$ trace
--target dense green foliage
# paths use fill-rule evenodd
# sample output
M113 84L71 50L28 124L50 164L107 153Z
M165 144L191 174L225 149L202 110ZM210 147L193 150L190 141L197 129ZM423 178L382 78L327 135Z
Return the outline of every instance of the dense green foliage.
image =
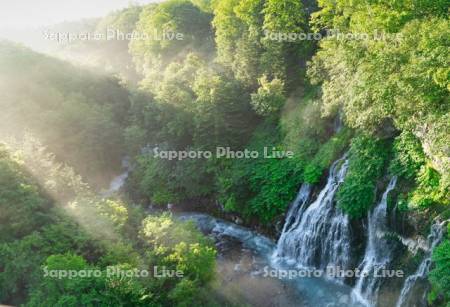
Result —
M446 174L442 175L433 168L427 158L423 151L419 141L415 136L407 132L403 132L396 139L393 146L394 156L390 163L390 172L394 174L402 177L408 180L412 183L413 188L407 197L408 201L410 207L423 209L435 206L443 206L440 210L444 209L450 198L450 186Z
M18 168L14 166L13 161L8 159L8 154L4 148L0 148L0 157L1 161L0 168L1 179L0 184L0 206L1 210L0 223L0 241L6 242L21 238L40 226L51 221L50 217L44 213L50 208L49 202L44 198L40 197L39 192L36 187L28 182L24 174L19 172ZM17 207L10 205L14 203Z
M298 185L302 178L302 172L304 161L299 157L279 159L272 159L264 158L264 150L269 153L275 148L280 151L283 147L279 140L279 134L275 126L267 124L257 129L253 138L248 145L248 149L259 153L259 157L255 159L237 159L230 161L224 165L224 169L218 174L219 196L224 205L226 210L238 212L242 213L245 218L257 217L262 223L270 223L274 218L283 213L297 191Z
M412 179L416 177L421 168L426 162L426 158L421 146L419 140L410 133L404 132L399 136L397 137L393 144L394 156L390 163L390 171L397 176L401 176L408 179Z
M320 48L308 68L310 79L321 86L321 91L306 86L299 63L306 60L313 44L309 41L278 41L270 38L270 33L302 33L309 29L305 7L295 1L214 1L212 6L195 3L201 10L195 9L185 2L170 1L156 8L149 7L139 23L146 29L164 29L166 19L157 17L162 11L168 16L177 16L179 6L187 7L186 12L199 15L199 22L212 17L218 61L206 69L213 45L206 45L197 34L202 26L205 32L209 27L197 23L188 28L196 42L191 48L191 42L168 42L165 52L157 41L153 47L138 41L132 43L131 52L146 76L140 85L153 96L154 104L132 107L133 120L126 133L131 148L139 148L138 144L155 144L164 150L214 150L214 146L230 146L234 149L251 148L261 151L270 146L295 151L295 159L236 161L213 160L163 161L147 156L137 158L138 166L130 184L134 194L160 204L199 198L219 198L227 210L239 212L245 217L255 217L267 224L281 214L301 182L318 183L327 169L346 149L353 135L365 135L367 149L354 140L351 152L349 175L339 192L339 205L354 218L363 217L375 200L377 182L382 176L392 142L377 141L378 138L392 139L397 130L403 131L394 145L394 160L391 164L390 171L414 182L416 187L408 197L412 204L424 208L443 203L448 189L446 177L439 179L443 169L429 162L431 154L434 162L445 156L445 148L439 140L448 136L439 134L445 129L447 107L442 52L429 52L430 48L441 48L447 44L442 7L435 5L426 14L439 19L443 26L419 46L412 44L418 34L411 32L409 23L424 17L413 10L424 10L403 4L395 8L396 12L407 11L404 19L393 13L391 23L383 23L380 18L366 19L364 14L369 7L381 14L388 4L356 4L319 2L320 10L312 14L312 27L323 29L335 28L343 32L372 32L363 40L329 37L321 41ZM334 135L330 121L341 115L345 125L360 131L354 133L347 127ZM412 138L417 139L411 149L420 152L407 161L407 144ZM442 126L421 126L426 116ZM431 129L434 134L426 143L422 136ZM405 97L415 97L414 107L406 103ZM383 32L383 39L373 36L375 30ZM423 20L424 33L430 30L427 21ZM258 125L258 115L268 118ZM186 15L180 15L177 22L185 22ZM426 60L417 58L419 53L428 55ZM436 69L435 78L425 72ZM423 143L431 149L424 155ZM401 64L402 72L392 71ZM428 84L423 89L413 84ZM273 129L261 136L263 129ZM422 70L413 68L418 62ZM350 22L343 17L350 13ZM389 74L393 79L380 77ZM406 87L416 90L408 93ZM337 13L330 17L332 9Z
M432 260L435 264L435 267L431 271L429 275L429 279L432 285L432 291L429 296L429 299L432 303L433 301L448 302L450 299L450 248L449 231L447 237L433 252ZM438 295L443 294L443 297L439 298Z
M122 32L144 34L151 38L70 43L60 51L66 58L103 68L95 73L7 42L0 42L0 138L9 144L9 149L0 149L0 302L35 305L139 305L172 306L209 305L211 297L204 293L213 277L215 252L210 242L194 229L193 225L176 222L168 215L145 217L141 206L192 203L220 203L226 211L240 215L245 222L272 226L283 215L302 183L310 183L320 189L330 165L347 152L348 166L347 174L337 193L336 205L353 219L363 219L379 197L381 188L390 176L399 176L397 206L404 214L437 215L448 210L450 195L450 120L448 50L450 46L447 1L320 0L314 1L274 0L169 0L161 3L130 7L101 18L70 26L101 32L112 28ZM78 278L71 280L44 279L40 273L40 265L55 269L95 269L105 272L108 265L132 269L161 265L186 272L182 279L126 278ZM117 169L124 154L130 157L132 168L126 188L130 201L115 198L103 199L83 181L79 173L94 188L105 187L105 183ZM448 239L436 249L433 260L436 264L430 276L433 288L431 300L448 302ZM154 151L212 151L212 158L165 159L154 155ZM227 159L214 157L217 147L258 151L258 158ZM263 152L272 150L293 151L293 157L265 158ZM324 39L290 39L292 35L306 34L313 31Z
M436 161L435 166L442 173L449 173L448 148L443 144L448 144L449 116L448 86L449 74L447 51L450 44L449 37L450 30L446 5L440 1L422 1L415 4L410 1L389 2L381 1L368 2L326 1L318 1L322 9L314 15L314 22L318 28L336 29L343 33L365 33L368 37L361 39L330 37L322 41L318 53L314 56L312 65L309 72L314 82L322 82L323 96L323 109L326 114L332 114L341 109L345 113L346 122L349 126L374 132L383 129L387 129L390 125L418 136L428 155Z
M342 185L339 188L337 195L337 203L347 214L353 218L361 218L365 216L369 208L374 204L376 183L379 178L382 174L388 154L386 150L387 144L385 142L362 135L353 139L350 148L348 160L349 160L347 174Z
M343 130L337 133L324 143L320 148L312 160L308 162L304 172L304 181L311 184L318 183L323 175L325 170L341 155L343 151L348 145L348 141L351 135L351 131L347 129L343 129Z
M146 289L136 280L138 278L113 276L109 278L105 276L107 272L103 272L102 277L88 277L62 278L60 281L55 278L42 278L42 281L31 292L28 306L79 306L84 305L113 306L120 306L131 304L134 306L147 306L152 303L152 296L146 294ZM53 255L48 257L45 261L44 266L45 270L51 271L56 270L69 270L78 271L101 270L97 267L90 266L83 257L69 254L63 255ZM119 268L124 269L131 269L123 265Z
M62 161L69 163L79 172L88 177L92 184L102 179L109 168L119 163L123 151L122 140L122 129L125 123L127 111L129 107L128 91L118 84L117 80L80 69L69 64L31 51L25 48L0 41L0 97L3 109L0 115L0 125L2 137L9 136L23 137L26 131L30 131L40 139Z
M58 164L40 145L29 140L23 146L15 159L5 147L0 149L0 180L3 184L0 193L1 226L0 247L0 301L12 304L25 304L29 306L69 306L92 305L102 306L121 305L146 306L167 306L182 305L186 294L196 301L203 302L205 306L212 302L206 292L200 289L214 278L215 251L211 244L192 224L175 221L168 215L150 217L144 220L141 210L116 199L102 199L93 195L88 188L70 168ZM50 272L55 270L95 270L102 274L96 276L59 277ZM183 272L181 277L170 276L160 277L154 275L154 268ZM148 278L138 275L124 276L114 272L124 270L146 270L149 274Z
M279 42L268 39L268 33L279 33L288 32L299 33L307 30L308 26L305 8L300 1L280 0L271 1L253 0L238 1L232 0L214 1L214 16L213 23L215 30L218 58L221 63L231 68L237 79L252 89L258 88L258 80L265 76L268 80L279 79L286 87L291 89L298 86L297 82L301 82L302 68L298 63L304 60L311 47L310 42Z

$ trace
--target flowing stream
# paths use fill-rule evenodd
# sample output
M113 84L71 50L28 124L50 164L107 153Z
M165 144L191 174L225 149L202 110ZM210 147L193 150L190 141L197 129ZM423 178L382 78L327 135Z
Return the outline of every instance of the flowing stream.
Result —
M402 288L400 296L397 302L396 307L412 306L426 306L426 299L427 291L419 291L417 292L413 291L420 282L424 280L427 276L429 272L432 263L431 258L433 249L442 241L443 235L443 226L445 222L440 223L436 223L432 225L430 233L428 237L429 248L425 257L414 274L410 276L406 279Z
M377 269L386 268L392 257L390 249L384 235L387 230L387 199L389 192L395 188L397 177L391 179L380 201L368 215L367 236L367 243L363 259L359 266L360 271L366 273L358 277L353 289L344 284L344 278L340 276L301 274L315 272L326 272L329 267L345 270L350 270L351 235L349 218L336 206L335 195L346 174L348 162L345 156L332 164L326 184L313 201L312 196L312 186L307 184L302 185L294 201L288 210L282 232L277 243L266 237L239 225L200 213L179 213L175 215L181 220L194 220L200 230L214 239L218 251L217 270L220 287L216 290L228 300L238 305L265 306L325 306L329 307L376 306L381 279L373 274ZM406 279L395 307L418 306L425 306L426 291L414 291L426 277L431 265L431 256L433 248L441 242L443 235L443 224L436 223L432 227L428 240L428 250L424 259L415 273ZM110 196L119 190L124 184L131 169L127 159L122 160L124 172L114 178L104 196Z
M112 179L112 180L108 189L104 192L101 194L105 197L108 197L119 191L123 186L125 184L126 180L128 177L131 170L129 159L129 157L124 157L121 162L121 164L123 172Z
M364 257L359 267L362 273L358 279L352 293L352 299L360 302L366 306L375 306L377 301L378 292L380 284L380 278L376 276L375 271L386 268L391 259L391 251L387 241L384 237L387 227L387 199L389 192L395 188L397 178L393 177L390 181L380 201L368 215L368 233L367 244Z
M345 156L331 165L327 183L314 201L308 206L311 195L311 186L306 184L302 185L296 198L288 211L282 233L277 244L265 237L237 225L202 214L183 214L180 219L194 219L202 231L211 235L215 238L218 245L223 244L224 237L230 237L242 243L242 248L250 250L253 254L253 260L249 274L252 278L252 296L258 296L265 291L258 291L259 287L268 280L279 279L283 288L293 290L295 295L281 306L362 306L357 302L351 302L351 288L342 283L342 277L329 277L327 267L348 269L350 256L350 233L348 217L336 206L334 197L339 186L343 181L348 166L348 162ZM279 305L268 296L264 300L261 305L268 306ZM236 263L235 267L238 272L242 267L240 263ZM282 276L282 271L286 275L291 271L293 276ZM219 267L225 265L219 261ZM255 303L250 301L251 305L260 305ZM318 273L318 275L310 274L312 272ZM243 283L240 287L245 288Z
M323 306L334 307L361 306L360 304L352 302L350 297L351 291L350 287L333 282L321 277L300 277L290 278L286 276L282 276L282 272L299 272L296 268L273 260L273 255L277 249L276 243L264 236L238 225L200 213L182 213L177 216L182 220L193 220L204 233L214 237L219 254L218 263L218 273L222 291L227 294L227 298L232 299L238 297L237 303L255 306Z

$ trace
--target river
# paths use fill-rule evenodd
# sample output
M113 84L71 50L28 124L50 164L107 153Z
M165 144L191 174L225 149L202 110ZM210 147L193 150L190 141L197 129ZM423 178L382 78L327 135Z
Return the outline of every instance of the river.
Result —
M193 220L199 229L214 240L218 252L217 265L217 280L214 284L217 293L227 301L237 305L264 306L310 306L341 307L376 306L378 302L378 292L381 280L373 275L375 268L389 266L392 254L383 234L386 230L388 193L395 188L396 178L392 178L381 199L368 214L367 246L365 252L357 269L370 274L366 276L343 276L335 273L340 269L344 272L356 272L351 266L351 231L348 217L336 206L335 195L346 174L348 161L345 155L332 164L328 173L327 183L312 200L311 185L303 184L296 198L288 210L284 226L278 242L242 226L203 213L183 212L174 213L175 217L182 221ZM416 300L418 305L425 306L424 300L427 290L412 291L418 280L425 279L429 269L432 249L441 241L444 222L434 225L428 241L429 252L419 267L417 272L406 279L396 306L404 306L406 301ZM128 159L124 159L123 164L124 172L113 180L109 189L103 195L107 197L119 191L125 183L130 170ZM354 289L344 282L350 277L357 281ZM422 298L420 302L413 298L412 292L418 292ZM329 268L335 268L330 273Z
M177 213L179 220L194 220L201 231L214 239L218 251L217 272L220 286L218 290L230 301L241 304L248 304L254 306L326 306L330 307L347 306L360 306L359 304L351 303L351 287L328 280L323 277L300 277L292 278L279 276L285 272L304 272L300 268L281 262L276 256L276 243L268 238L244 227L201 213Z

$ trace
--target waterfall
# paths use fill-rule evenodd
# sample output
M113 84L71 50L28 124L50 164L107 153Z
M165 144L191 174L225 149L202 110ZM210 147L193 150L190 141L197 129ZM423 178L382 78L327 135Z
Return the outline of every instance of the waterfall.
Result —
M433 250L442 240L443 236L443 225L445 222L441 223L436 223L432 225L430 235L429 233L428 240L429 248L426 254L424 259L419 266L415 273L406 279L402 288L399 298L395 307L410 306L409 302L414 293L413 289L417 282L417 281L424 280L427 276L432 262L431 258ZM425 301L426 297L427 291L423 291L422 297L420 298L421 302L416 302L413 306L420 305L426 305Z
M342 115L340 111L339 113L336 117L333 124L333 129L335 133L341 132L343 125Z
M332 164L330 169L327 184L319 194L316 200L306 208L306 204L309 194L310 186L303 186L287 217L283 232L277 245L277 250L274 257L279 260L285 260L289 262L295 262L298 267L313 267L321 269L325 269L329 266L341 269L348 269L350 258L350 238L349 219L340 209L336 208L334 198L336 192L340 184L344 179L348 165L348 161L345 156Z
M307 202L310 196L312 185L303 183L301 187L294 202L292 204L287 214L285 222L283 228L282 233L278 241L277 248L277 254L282 254L282 247L290 243L285 241L291 240L291 232L295 230L298 226L301 220L301 217L306 208Z
M130 171L130 166L129 157L127 156L123 158L121 162L122 164L123 173L113 178L108 189L104 192L101 194L105 197L108 197L112 195L116 192L120 190L125 183L127 178L128 178Z
M376 304L381 278L374 276L377 270L386 268L391 259L391 252L387 243L383 236L386 230L387 214L387 199L389 192L395 188L397 177L392 177L379 203L368 215L368 239L364 257L359 267L361 273L352 292L352 299L366 306L375 306Z

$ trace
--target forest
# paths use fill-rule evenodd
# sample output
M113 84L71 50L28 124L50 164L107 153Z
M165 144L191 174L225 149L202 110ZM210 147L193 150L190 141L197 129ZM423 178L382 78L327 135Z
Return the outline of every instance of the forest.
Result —
M50 32L135 33L126 39L75 40L64 43L45 42L52 51L45 53L11 40L0 40L0 304L15 306L312 306L450 306L450 43L449 2L444 0L302 0L170 0L142 5L134 4L105 16L52 26ZM263 257L271 268L323 268L332 265L375 273L377 266L404 271L402 278L355 277L317 282L331 297L318 297L301 282L262 278L262 268L238 271L227 250L245 255L254 239L258 251L267 247ZM201 213L216 223L212 234L200 227L186 212ZM260 153L252 157L236 158L216 155L217 148ZM185 158L168 159L154 152L187 152ZM267 159L265 151L293 152ZM189 152L213 153L189 158ZM135 274L109 274L113 270ZM273 296L278 286L283 294ZM145 277L135 272L150 272Z

